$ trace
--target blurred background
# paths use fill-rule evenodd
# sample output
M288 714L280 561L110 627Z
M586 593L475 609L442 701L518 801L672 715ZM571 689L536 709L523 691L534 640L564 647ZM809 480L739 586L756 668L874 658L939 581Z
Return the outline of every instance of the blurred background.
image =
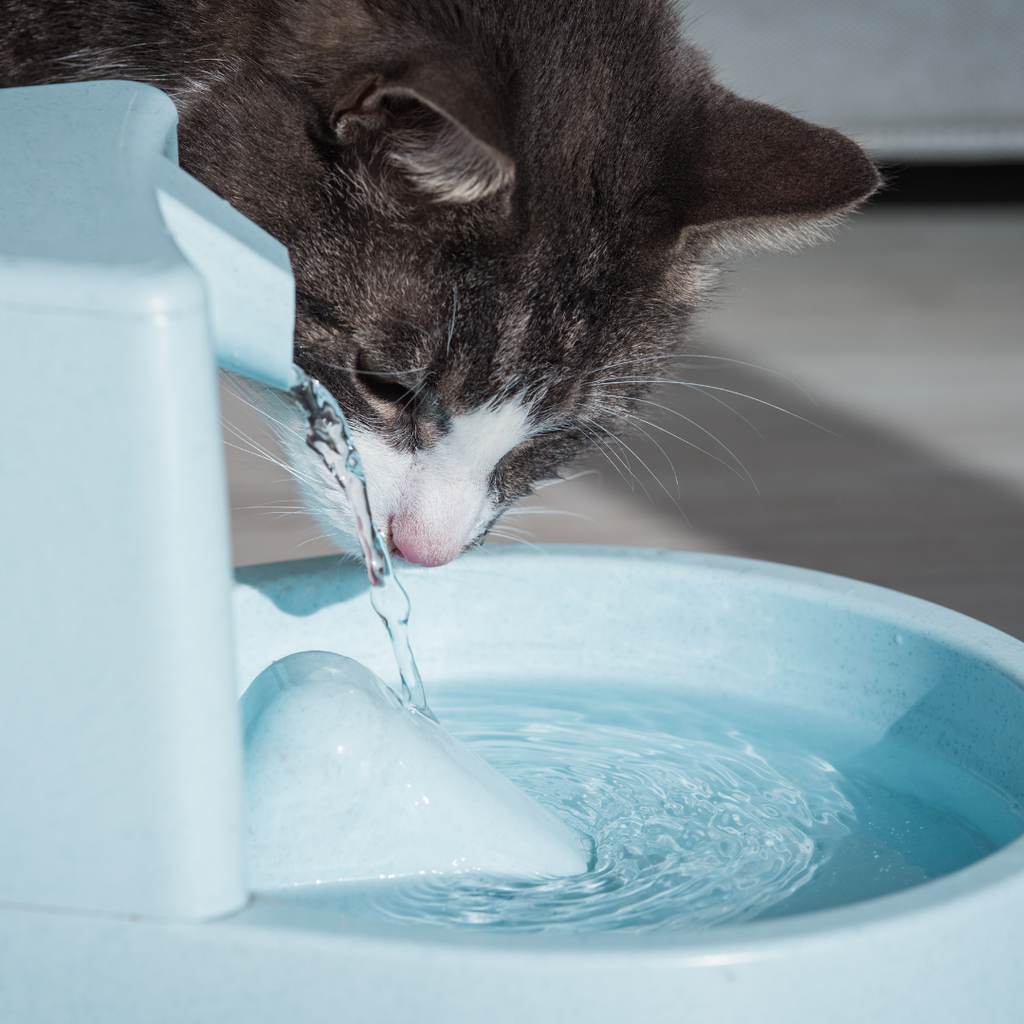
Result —
M849 133L882 163L889 183L885 192L846 224L829 244L794 255L773 255L737 260L670 383L659 386L633 436L582 464L503 519L493 543L554 541L638 545L725 553L789 563L881 584L952 607L1024 639L1024 4L1019 0L690 0L687 32L713 55L723 82L742 94ZM241 565L326 554L336 550L300 508L286 472L252 450L274 447L256 417L226 392L224 406L235 563Z

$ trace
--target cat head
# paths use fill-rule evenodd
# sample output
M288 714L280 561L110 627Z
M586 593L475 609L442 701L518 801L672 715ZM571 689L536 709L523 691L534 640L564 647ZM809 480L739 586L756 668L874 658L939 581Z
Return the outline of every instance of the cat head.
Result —
M184 164L289 246L297 281L296 359L330 389L347 412L366 465L374 515L397 554L422 565L440 565L481 539L496 516L567 462L624 430L660 360L677 351L725 252L740 247L787 246L804 240L876 189L878 174L858 147L842 135L733 94L716 83L704 55L682 40L672 8L661 0L519 0L513 3L462 0L293 0L228 74L181 106ZM302 423L296 415L283 432L308 500L342 540L352 537L343 500L302 444Z

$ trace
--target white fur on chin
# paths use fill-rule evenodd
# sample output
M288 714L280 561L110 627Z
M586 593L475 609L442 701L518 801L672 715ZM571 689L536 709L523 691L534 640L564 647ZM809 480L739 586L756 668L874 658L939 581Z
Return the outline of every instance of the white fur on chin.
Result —
M380 435L353 424L352 435L366 470L370 503L375 521L386 542L403 557L418 564L437 565L450 561L480 537L499 510L489 487L491 474L502 457L536 432L529 426L529 407L514 399L499 403L489 403L467 414L452 417L448 431L434 444L411 452L394 450ZM297 407L283 399L273 411L272 422L308 509L321 523L330 537L349 552L359 551L353 519L343 494L316 454L305 445L305 421Z

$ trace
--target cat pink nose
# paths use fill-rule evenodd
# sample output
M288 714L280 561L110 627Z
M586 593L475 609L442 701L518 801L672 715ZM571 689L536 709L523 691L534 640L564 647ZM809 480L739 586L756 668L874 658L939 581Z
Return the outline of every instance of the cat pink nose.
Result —
M430 536L418 528L417 522L409 517L402 517L391 521L391 541L403 559L413 564L428 567L436 567L452 561L461 552L464 542L460 539L446 538L435 536Z

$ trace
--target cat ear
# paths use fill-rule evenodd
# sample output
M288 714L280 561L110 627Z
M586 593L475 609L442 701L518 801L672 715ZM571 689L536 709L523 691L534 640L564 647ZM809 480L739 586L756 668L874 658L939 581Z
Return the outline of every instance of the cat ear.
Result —
M787 228L848 210L876 190L881 180L871 161L855 143L837 131L814 125L767 105L745 100L721 88L711 100L702 150L693 166L684 201L683 219L688 226L718 226L742 232L746 227L755 242L766 232L786 236Z
M484 83L469 69L450 62L410 64L398 75L373 74L364 79L335 105L333 117L335 132L344 142L367 130L382 133L387 161L403 170L412 186L439 201L465 203L482 199L510 185L516 170L499 111Z

